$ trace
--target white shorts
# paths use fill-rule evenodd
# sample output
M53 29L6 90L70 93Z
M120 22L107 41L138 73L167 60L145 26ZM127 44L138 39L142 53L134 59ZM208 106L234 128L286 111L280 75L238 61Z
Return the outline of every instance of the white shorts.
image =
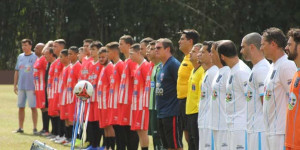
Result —
M201 128L199 128L199 150L214 150L214 144L213 133L211 129Z
M225 130L213 130L214 144L215 150L229 150L228 140L227 133L229 131Z
M285 150L285 144L284 146L285 139L285 135L283 134L274 135L270 135L266 134L266 145L268 150Z
M26 104L26 100L28 100L28 106L31 108L35 108L36 106L36 102L35 91L33 90L18 90L18 107L20 108L24 108Z
M232 150L246 150L247 148L247 132L244 130L240 130L238 131L228 131L228 137L229 149Z
M252 133L248 133L247 136L247 142L248 150L266 150L266 137L265 132L256 132Z

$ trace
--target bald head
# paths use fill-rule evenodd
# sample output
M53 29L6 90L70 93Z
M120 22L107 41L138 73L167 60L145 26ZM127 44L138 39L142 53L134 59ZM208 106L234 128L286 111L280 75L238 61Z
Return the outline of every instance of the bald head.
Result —
M34 49L35 54L39 57L42 55L42 51L45 45L44 43L40 43L36 44L36 45Z
M250 33L245 36L244 37L242 41L244 41L247 45L251 45L252 44L259 50L261 46L261 40L262 38L260 34L259 33L253 32L254 33Z

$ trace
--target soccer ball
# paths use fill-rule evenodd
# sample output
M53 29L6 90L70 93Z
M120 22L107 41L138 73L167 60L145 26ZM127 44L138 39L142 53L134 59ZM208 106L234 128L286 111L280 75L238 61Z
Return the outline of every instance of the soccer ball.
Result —
M75 86L73 92L76 96L82 100L86 100L92 96L93 92L93 87L91 83L87 81L83 80L81 81L79 81Z

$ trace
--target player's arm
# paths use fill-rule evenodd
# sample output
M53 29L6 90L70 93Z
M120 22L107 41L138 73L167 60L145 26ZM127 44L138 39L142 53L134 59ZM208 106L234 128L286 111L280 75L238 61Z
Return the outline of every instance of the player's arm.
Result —
M17 70L15 70L14 77L14 91L17 96L18 92L18 86L17 88L18 81L18 77L19 71Z
M280 71L279 77L280 79L281 84L284 88L284 89L287 94L288 95L290 88L290 84L297 70L297 68L294 62L285 62L287 63L282 66L284 66Z

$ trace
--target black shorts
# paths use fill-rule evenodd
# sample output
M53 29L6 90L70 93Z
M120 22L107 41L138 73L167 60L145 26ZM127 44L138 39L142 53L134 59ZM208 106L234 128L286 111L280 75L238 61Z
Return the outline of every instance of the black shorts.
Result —
M183 133L179 131L179 124L180 120L178 116L171 116L173 117L159 118L158 120L158 124L159 132L164 148L169 149L183 148L182 139L182 135Z
M179 111L179 116L181 121L180 124L180 129L183 130L187 130L186 128L187 124L187 120L186 109L186 98L182 99L178 99L179 103L180 110Z

